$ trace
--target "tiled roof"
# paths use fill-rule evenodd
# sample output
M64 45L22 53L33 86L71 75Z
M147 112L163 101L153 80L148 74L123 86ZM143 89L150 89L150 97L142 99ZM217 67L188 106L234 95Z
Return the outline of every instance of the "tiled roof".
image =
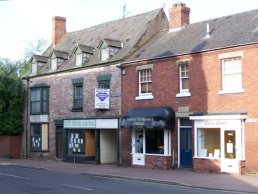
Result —
M100 64L100 55L99 50L97 47L101 41L105 40L109 42L112 46L121 47L123 44L123 48L119 49L115 56L112 57L108 63L110 63L123 60L127 57L134 52L147 41L156 34L162 29L168 28L168 21L163 10L164 9L158 9L142 14L141 14L123 19L113 21L94 26L78 31L68 33L62 37L61 41L56 45L55 44L54 50L61 51L69 53L69 59L64 62L57 70L58 71L68 70L76 68L75 65L75 56L73 53L74 49L79 45L86 45L90 48L94 48L94 53L84 66L90 66ZM49 71L49 64L46 64L39 72L39 74L47 74ZM53 52L53 48L49 47L43 54L45 56L49 56ZM153 23L155 23L155 29Z
M224 48L255 43L258 43L258 9L250 11L218 18L196 23L190 24L178 31L174 31L165 30L161 32L139 50L126 60L126 62L146 60L149 59L154 59L180 55L184 54L188 54ZM207 34L207 24L209 25L210 33L210 38Z

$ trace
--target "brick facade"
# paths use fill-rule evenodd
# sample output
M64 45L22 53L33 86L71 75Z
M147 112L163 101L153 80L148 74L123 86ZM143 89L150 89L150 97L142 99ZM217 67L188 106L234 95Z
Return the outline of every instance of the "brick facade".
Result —
M127 64L125 65L126 75L122 76L122 92L123 96L122 103L122 115L125 115L127 110L137 107L146 107L171 106L177 113L180 107L189 107L189 112L221 112L242 110L246 110L249 118L258 118L258 103L254 100L258 93L257 87L258 83L258 79L256 71L256 64L258 64L258 44L255 45L245 46L200 53L200 54L185 55L158 60ZM220 60L218 56L221 54L236 51L243 51L243 56L241 57L242 69L242 80L244 92L233 94L218 94L222 87L222 69ZM244 122L245 140L245 171L251 171L253 170L258 171L258 159L256 151L258 147L257 141L258 137L258 122ZM135 100L135 97L138 96L138 76L136 66L145 64L153 64L152 75L152 93L155 99L149 100ZM175 97L179 90L179 82L177 61L189 61L189 88L191 95L190 97ZM121 145L122 155L122 161L125 154L129 155L131 150L127 147L131 147L130 142L126 139L131 136L128 129L122 129L122 142L125 142ZM178 158L177 147L177 126L172 131L172 144L171 149L175 151L175 158ZM194 161L194 170L199 163ZM210 166L210 162L202 164ZM210 170L217 171L217 167ZM207 170L208 167L202 167Z
M54 121L59 120L75 118L79 119L86 118L106 118L119 117L121 108L121 71L116 65L110 65L96 69L87 68L79 71L73 71L65 72L61 73L51 74L47 76L41 77L30 78L29 87L39 84L43 83L49 86L49 113L48 117L49 131L49 152L36 152L30 151L30 147L29 143L30 139L30 119L31 115L29 115L29 121L27 129L28 141L27 145L28 157L35 158L41 158L45 159L54 158L56 153L56 144L55 146L56 139L55 130L56 126ZM98 83L96 77L100 75L105 75L108 74L112 74L110 85L110 110L98 110L94 108L95 97L95 88L98 88ZM73 102L73 88L72 79L75 78L84 78L83 87L84 98L83 99L83 112L72 112ZM23 152L25 155L25 143L24 146Z

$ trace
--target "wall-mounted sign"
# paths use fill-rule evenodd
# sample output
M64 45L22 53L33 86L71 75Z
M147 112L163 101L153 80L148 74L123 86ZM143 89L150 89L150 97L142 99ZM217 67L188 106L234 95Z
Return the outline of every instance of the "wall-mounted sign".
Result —
M96 120L92 119L93 120L64 120L64 128L71 128L69 129L75 128L79 129L82 128L86 128L95 129L96 127Z
M258 122L258 118L249 118L244 121L246 122L253 123L257 123Z
M110 91L109 89L95 89L95 108L98 109L109 109L109 105Z

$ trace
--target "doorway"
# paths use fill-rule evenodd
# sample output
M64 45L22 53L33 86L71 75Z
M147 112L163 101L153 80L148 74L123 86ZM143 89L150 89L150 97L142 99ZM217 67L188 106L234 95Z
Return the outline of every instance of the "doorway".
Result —
M191 168L192 166L192 129L190 128L180 128L180 167L184 167Z
M133 148L132 152L133 154L133 165L145 165L144 148L144 143L143 145L144 139L144 130L134 130L133 133L133 140L132 138Z

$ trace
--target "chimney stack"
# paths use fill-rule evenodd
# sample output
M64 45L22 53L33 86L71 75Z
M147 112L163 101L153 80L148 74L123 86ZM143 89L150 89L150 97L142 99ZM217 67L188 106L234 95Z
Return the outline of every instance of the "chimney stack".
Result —
M55 46L61 39L66 33L66 18L64 17L58 16L54 16L52 19L52 46Z
M177 4L173 4L171 8L169 8L169 23L170 29L180 28L184 26L189 24L190 22L190 17L189 19L190 12L190 8L186 7L184 3L175 3Z

